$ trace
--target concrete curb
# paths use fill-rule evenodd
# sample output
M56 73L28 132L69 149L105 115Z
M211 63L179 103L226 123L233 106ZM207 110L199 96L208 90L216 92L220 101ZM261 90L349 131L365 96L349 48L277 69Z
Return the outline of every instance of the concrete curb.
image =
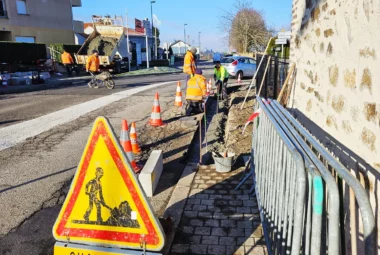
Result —
M183 73L182 71L177 71L179 72L172 72L156 73L146 74L132 75L118 76L114 76L114 79L127 78L132 78L146 76L152 76L156 75L160 76L161 75L176 74Z
M9 94L10 94L39 91L53 88L69 86L82 83L86 83L90 81L92 79L90 77L71 81L61 81L49 84L50 83L38 85L13 86L4 87L0 86L0 95ZM156 75L158 76L162 75L175 74L183 73L180 71L176 72L167 72L163 73L145 74L139 75L123 76L119 77L114 75L113 79L117 80L125 78L134 78L146 76L152 76Z

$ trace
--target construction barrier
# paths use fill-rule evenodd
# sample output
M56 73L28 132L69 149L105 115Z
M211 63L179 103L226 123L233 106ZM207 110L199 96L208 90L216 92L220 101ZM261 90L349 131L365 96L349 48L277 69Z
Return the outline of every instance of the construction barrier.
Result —
M321 158L351 187L354 192L362 217L364 228L365 254L375 254L375 223L368 197L364 189L357 180L290 115L285 109L273 100L265 101L258 96L256 109L261 108L259 118L255 118L252 145L252 156L251 173L247 176L254 176L254 187L259 205L260 213L269 254L340 254L344 243L345 236L341 228L344 218L340 211L341 198L337 183L330 167L326 168Z

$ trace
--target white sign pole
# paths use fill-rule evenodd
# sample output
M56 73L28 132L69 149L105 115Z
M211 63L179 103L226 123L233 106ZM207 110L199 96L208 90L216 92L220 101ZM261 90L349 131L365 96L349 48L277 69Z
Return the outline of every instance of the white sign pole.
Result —
M282 44L282 57L284 60L284 44Z
M147 67L149 70L149 49L148 38L147 29L145 29L146 41L146 55Z

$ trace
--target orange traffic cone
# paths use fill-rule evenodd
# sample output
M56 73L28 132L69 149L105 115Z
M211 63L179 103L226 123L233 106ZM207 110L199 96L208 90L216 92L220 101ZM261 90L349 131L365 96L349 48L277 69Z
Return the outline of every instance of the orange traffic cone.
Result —
M136 124L135 122L132 122L130 132L130 136L132 148L133 153L137 154L141 153L141 149L137 141Z
M183 106L182 101L182 95L180 82L178 82L177 87L175 102L175 106L181 107Z
M126 154L128 159L130 162L135 173L139 172L142 169L136 164L135 160L134 155L132 151L132 146L128 131L128 124L126 120L122 120L122 129L120 138L120 142Z
M210 94L210 92L213 96L212 82L212 80L210 77L208 84L208 91L209 89L208 93Z
M160 126L164 125L164 124L161 118L161 111L159 101L159 95L157 92L155 95L154 103L152 109L151 120L150 118L149 124L153 126Z
M240 83L241 83L241 74L239 73L237 82Z

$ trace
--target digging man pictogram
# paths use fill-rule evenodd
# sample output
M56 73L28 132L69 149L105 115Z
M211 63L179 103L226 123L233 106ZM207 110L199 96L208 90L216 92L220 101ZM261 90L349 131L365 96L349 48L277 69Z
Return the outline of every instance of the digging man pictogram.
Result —
M103 206L111 211L112 211L112 208L107 205L106 204L103 197L102 188L100 180L103 177L104 173L103 169L101 167L97 167L99 168L96 168L96 177L88 182L86 185L86 193L89 197L89 205L87 210L84 216L85 221L89 223L89 216L92 211L93 207L94 203L95 204L97 211L97 224L101 224L103 221L101 215L101 206Z

